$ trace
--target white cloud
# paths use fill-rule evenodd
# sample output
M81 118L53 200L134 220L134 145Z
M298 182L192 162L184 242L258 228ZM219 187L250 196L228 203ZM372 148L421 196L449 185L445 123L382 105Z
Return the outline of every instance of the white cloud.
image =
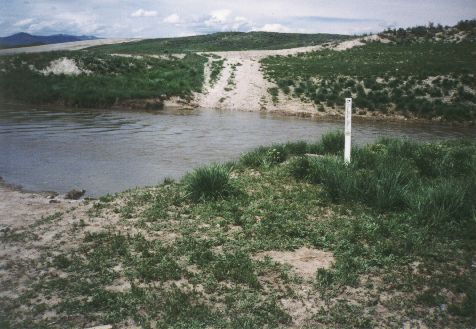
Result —
M350 0L331 1L319 0L246 0L235 1L211 0L194 1L190 0L143 0L137 1L93 0L71 1L64 0L18 1L0 0L0 35L7 35L22 31L35 30L36 34L46 35L59 33L76 34L92 34L104 37L132 37L140 35L147 37L165 37L200 34L222 31L239 31L262 30L320 33L318 32L339 33L358 33L381 30L389 25L406 27L433 22L451 25L462 19L473 19L476 12L476 0L397 0L389 1L367 0L360 1ZM81 15L80 19L72 19L62 16L65 12L75 16ZM171 14L179 15L179 22L173 23L176 19ZM142 32L134 32L138 28L142 28Z
M256 29L257 31L272 32L278 32L283 33L290 32L291 30L291 29L281 24L273 23L275 24L266 24L261 27Z
M251 29L252 23L251 21L246 18L242 16L238 16L236 17L235 17L231 25L231 29L234 31L247 31Z
M45 35L61 33L77 34L100 35L104 32L106 27L97 23L96 17L88 13L68 13L67 12L56 15L54 19L42 20L36 20L25 28L26 33L41 34Z
M209 33L223 31L251 31L253 24L253 22L244 16L238 16L232 15L232 11L228 9L220 9L211 11L208 15L196 17L191 21L183 25L189 27L190 29L200 33Z
M215 10L211 12L209 18L203 23L208 26L213 26L222 24L226 22L231 13L231 11L227 9L223 9L219 10Z
M143 9L139 9L137 10L130 15L133 17L153 17L157 16L157 11L148 11Z
M172 24L176 24L180 22L180 16L176 14L171 14L163 19L163 22L166 23Z
M34 20L31 18L26 18L28 19L24 19L20 20L13 24L13 26L18 27L22 27L27 25L33 22Z

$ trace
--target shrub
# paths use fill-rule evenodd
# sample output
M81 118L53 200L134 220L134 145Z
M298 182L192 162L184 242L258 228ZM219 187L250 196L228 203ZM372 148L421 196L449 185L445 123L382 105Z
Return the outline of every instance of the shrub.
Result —
M442 162L444 155L444 150L441 144L423 144L416 148L413 155L413 159L420 172L421 175L429 177L438 177L441 173L441 169Z
M257 168L263 165L265 157L269 148L265 147L259 147L249 152L242 154L239 160L239 163L244 166L253 168Z
M197 168L192 172L184 177L185 188L192 200L213 199L227 196L233 191L230 181L229 170L224 166L219 164L215 164L210 166Z
M470 143L463 141L457 142L448 142L444 145L447 149L442 165L442 173L447 174L456 177L476 177L476 167L474 166L476 157L476 147Z
M268 92L272 97L273 104L278 102L279 90L277 87L270 87L272 88L268 88Z
M474 161L475 161L476 150L472 143L458 142L454 142L417 144L408 142L403 143L401 142L392 142L393 154L399 154L411 159L415 164L421 175L432 178L449 175L457 177L470 176L475 173Z
M267 151L263 160L263 165L268 166L272 166L276 164L281 163L286 160L286 153L283 146L275 146L273 147L272 147Z
M369 169L375 167L380 159L388 154L387 147L383 144L377 143L375 144L371 144L361 148L352 148L352 164L357 168L365 168Z
M382 138L377 141L377 144L381 144L385 148L388 155L394 158L398 158L400 157L414 159L416 152L420 146L420 144L411 141L406 139Z
M313 160L310 160L310 165L308 177L309 180L314 183L319 183L323 185L326 192L332 201L343 201L352 199L355 193L358 193L356 177L350 168L344 163L342 159L331 156L327 156Z
M299 141L295 142L288 142L284 145L284 149L287 155L304 155L308 150L308 146L307 142L303 141Z
M335 131L324 134L321 138L321 143L320 141L321 148L321 152L324 154L337 154L343 151L344 147L344 133L340 131Z
M288 170L291 175L292 176L297 179L302 179L307 178L310 172L311 162L310 158L306 156L303 156L296 158L291 161L288 166Z
M376 168L372 171L367 171L363 175L356 177L359 181L356 196L361 199L364 203L381 211L396 210L404 210L406 207L407 194L411 184L413 176L413 169L411 165L404 161L397 159L383 157L378 158Z
M278 80L277 83L278 87L286 94L289 94L290 90L289 86L291 86L293 85L293 81L292 80L288 80L280 79L282 80Z
M262 166L266 166L268 167L285 161L288 154L288 149L292 152L299 152L300 148L302 149L302 145L299 145L299 143L290 143L286 145L275 145L268 147L260 147L244 154L240 158L239 163L245 167L258 168Z

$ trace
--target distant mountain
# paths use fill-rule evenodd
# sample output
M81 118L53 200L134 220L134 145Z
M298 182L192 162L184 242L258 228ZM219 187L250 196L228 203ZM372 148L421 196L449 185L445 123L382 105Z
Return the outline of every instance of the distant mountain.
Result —
M0 37L0 48L8 48L28 46L48 44L62 43L67 42L99 39L94 36L77 36L71 35L61 34L46 36L39 36L33 35L26 33L22 32L5 37Z

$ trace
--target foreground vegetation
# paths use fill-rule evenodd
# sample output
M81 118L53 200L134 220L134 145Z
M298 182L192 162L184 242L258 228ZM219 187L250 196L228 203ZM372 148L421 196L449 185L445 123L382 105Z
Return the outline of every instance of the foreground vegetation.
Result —
M166 181L158 187L137 189L91 202L84 218L84 208L48 217L27 229L9 232L1 237L5 246L28 246L29 240L41 241L61 227L50 244L43 245L37 262L20 264L16 256L7 265L8 271L29 273L31 280L18 298L2 298L1 303L0 324L2 328L84 327L102 324L113 324L118 327L137 325L147 328L278 328L292 327L315 328L426 327L435 328L469 328L476 323L476 279L474 263L476 248L476 143L469 141L451 141L428 144L419 144L404 140L383 139L374 144L353 149L351 165L342 162L343 134L333 133L324 136L319 143L296 142L259 148L241 156L236 162L199 168L186 175L181 182ZM318 250L332 255L335 261L330 268L316 265L311 276L304 276L298 269L277 261L267 252L292 251L302 247Z
M213 34L174 38L147 39L137 42L107 45L90 48L96 50L107 53L114 52L139 54L150 53L173 53L196 52L221 51L246 50L261 50L282 49L316 45L335 41L346 40L349 36L333 34L308 34L286 33L262 32L251 32L247 33L239 32L222 32Z
M190 97L192 93L201 91L204 78L203 67L207 59L201 56L192 54L186 56L182 59L171 56L146 56L130 57L116 56L109 54L100 54L84 51L74 52L56 52L7 56L0 57L0 98L33 103L60 103L67 106L90 107L111 106L125 100L156 98L162 100L175 96L186 98ZM73 61L77 68L76 72L72 74L58 72L54 73L46 71L56 62L65 59Z
M445 38L433 40L429 38L415 39L415 28L407 31L388 31L383 35L395 41L390 43L372 42L364 46L342 51L327 50L284 57L278 56L266 58L262 61L268 79L276 83L282 92L315 104L317 109L321 111L344 103L344 97L353 97L356 106L361 114L369 113L399 113L409 117L433 118L438 117L448 120L471 121L476 120L476 44L472 38L472 34L457 34L458 30L451 30L460 37L465 36L463 40L457 39L450 42ZM476 23L470 33L476 33ZM394 34L401 37L391 38Z

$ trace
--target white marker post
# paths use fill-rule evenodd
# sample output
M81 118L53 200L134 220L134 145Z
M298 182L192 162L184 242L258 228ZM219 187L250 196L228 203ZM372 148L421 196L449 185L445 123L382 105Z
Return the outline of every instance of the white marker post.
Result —
M344 159L345 163L350 163L351 155L351 128L352 106L352 98L346 98L345 101L345 140Z

